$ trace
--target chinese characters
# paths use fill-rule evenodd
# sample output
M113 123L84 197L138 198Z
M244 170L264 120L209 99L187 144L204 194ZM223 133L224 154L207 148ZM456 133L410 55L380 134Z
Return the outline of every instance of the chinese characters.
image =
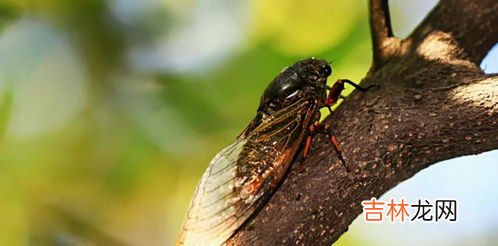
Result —
M403 197L398 201L392 198L387 203L376 199L375 197L370 199L362 202L365 222L374 223L383 222L384 219L388 220L392 223L397 222L403 223L407 221L412 222L416 221L429 222L437 222L441 221L456 222L457 218L457 200L437 200L433 203L426 199L418 199L416 203L407 203Z

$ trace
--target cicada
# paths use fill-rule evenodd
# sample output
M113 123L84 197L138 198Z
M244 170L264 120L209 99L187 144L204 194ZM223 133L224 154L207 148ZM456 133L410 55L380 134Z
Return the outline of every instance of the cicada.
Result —
M327 79L332 73L332 67L324 60L310 58L298 62L282 71L268 86L263 94L255 117L234 142L222 150L212 159L197 186L177 244L182 245L221 245L232 236L237 229L261 208L277 189L294 159L301 153L304 158L308 153L312 138L317 133L325 133L330 139L342 163L346 166L336 138L330 128L319 123L321 108L331 106L338 101L346 83L350 84L361 91L365 89L348 80L338 80L332 87L326 86Z

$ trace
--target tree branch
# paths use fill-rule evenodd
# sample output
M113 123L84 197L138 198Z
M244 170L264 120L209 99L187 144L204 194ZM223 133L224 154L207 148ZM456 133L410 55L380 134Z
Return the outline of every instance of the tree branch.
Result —
M401 42L398 51L363 79L362 85L380 84L380 89L364 93L354 92L325 120L337 133L343 149L343 154L352 172L347 174L326 138L322 136L315 138L308 158L302 163L295 163L280 188L261 211L229 240L228 245L279 245L284 244L313 245L329 245L337 240L347 229L350 223L362 212L361 201L380 196L388 190L434 163L459 156L479 153L498 148L498 75L484 75L476 63L497 38L498 20L491 14L496 8L496 1L445 0L439 4L409 38ZM484 23L487 32L476 23ZM463 13L475 13L471 16L461 16ZM472 47L473 41L480 46Z
M369 15L372 44L373 60L372 71L376 70L381 67L384 63L388 61L390 57L397 53L398 48L399 44L399 39L394 37L391 25L389 9L388 0L369 0L369 7L370 11Z
M482 0L478 1L472 0L442 0L431 13L416 29L410 36L409 39L420 40L432 32L441 32L449 34L456 40L458 44L465 52L466 58L472 62L479 64L489 51L498 41L498 1L494 0Z

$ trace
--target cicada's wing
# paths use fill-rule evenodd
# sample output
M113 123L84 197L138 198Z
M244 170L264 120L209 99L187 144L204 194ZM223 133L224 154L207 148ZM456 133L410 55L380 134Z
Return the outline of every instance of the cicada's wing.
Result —
M306 128L316 112L316 103L302 100L267 118L245 137L241 135L236 141L221 151L213 158L198 184L178 241L178 245L221 245L255 212L260 208L276 189L287 170L302 141Z
M213 158L198 184L193 197L191 201L189 210L178 241L178 245L220 245L230 236L229 232L234 230L237 224L236 209L242 205L243 201L241 201L235 187L236 187L237 168L236 165L238 157L244 146L247 141L243 138L238 138L236 141L221 151Z

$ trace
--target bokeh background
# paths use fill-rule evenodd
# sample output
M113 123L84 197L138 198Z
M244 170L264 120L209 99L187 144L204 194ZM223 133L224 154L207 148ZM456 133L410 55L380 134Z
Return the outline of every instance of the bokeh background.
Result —
M173 245L197 181L214 154L234 139L253 117L261 94L266 85L283 67L303 58L313 56L332 61L334 72L330 82L340 77L359 81L369 68L371 55L366 1L296 0L144 0L0 0L0 245ZM472 157L458 158L430 167L385 195L383 199L403 197L410 201L421 199L451 198L459 200L458 223L365 224L360 215L337 245L462 245L490 245L498 243L497 181L494 174L498 173L498 151ZM434 0L391 1L393 25L397 36L405 37L435 4ZM498 48L483 61L482 67L488 72L498 72Z

